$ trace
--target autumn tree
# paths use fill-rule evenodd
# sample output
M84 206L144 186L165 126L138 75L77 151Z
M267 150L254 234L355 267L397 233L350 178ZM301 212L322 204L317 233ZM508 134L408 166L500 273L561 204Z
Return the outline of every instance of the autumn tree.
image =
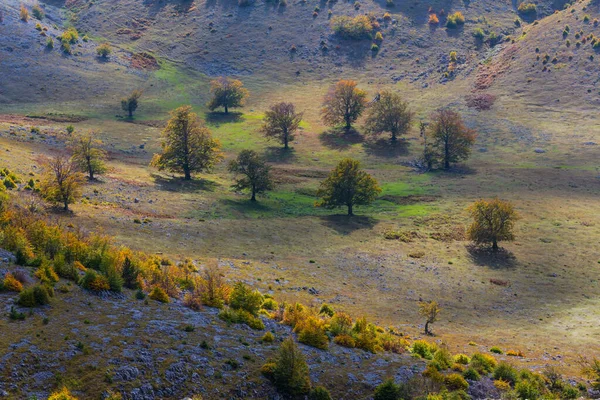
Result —
M289 142L293 140L296 132L298 129L304 113L296 113L294 104L282 102L271 106L269 110L265 112L265 116L263 120L263 124L260 131L268 138L272 138L278 140L283 144L285 149L289 149Z
M308 366L305 357L292 337L289 337L282 342L276 359L274 363L268 363L263 366L262 371L271 379L279 391L292 397L303 396L309 393L311 385Z
M273 184L270 173L270 168L262 157L252 150L242 150L236 159L232 160L229 165L229 171L235 174L239 177L233 187L237 190L245 190L249 189L251 193L251 201L256 201L256 195L264 192L272 188Z
M246 99L249 95L249 91L243 87L243 83L239 80L232 79L225 77L221 77L212 81L210 91L212 98L206 106L212 111L220 107L223 107L226 115L228 112L229 108L243 107Z
M321 184L317 192L317 196L321 198L315 205L327 208L332 208L346 206L348 211L349 216L353 216L353 207L357 205L367 205L373 202L381 190L376 180L366 172L360 169L360 162L350 159L343 159L330 174Z
M432 121L429 125L431 143L430 145L435 157L440 164L442 164L444 169L450 169L450 163L452 163L467 159L471 153L471 149L476 137L475 131L466 127L459 113L445 108L434 113L432 117Z
M366 128L369 133L376 134L387 132L391 134L391 139L394 143L397 139L397 136L406 134L410 128L413 116L413 114L408 107L408 103L404 102L399 94L386 90L379 92L377 101L373 103L368 110L368 115L365 124Z
M106 153L103 149L99 148L101 142L93 138L91 134L86 134L75 138L71 143L71 151L73 155L73 160L81 170L87 174L89 180L94 180L96 175L106 172L106 166L104 162L106 158Z
M420 315L426 319L425 328L425 334L430 335L432 334L429 328L429 325L434 323L437 319L439 313L441 309L436 301L432 301L430 302L420 302L419 307L419 311Z
M63 205L64 210L68 212L68 206L76 201L81 195L81 186L83 182L83 177L78 168L77 164L71 159L63 155L58 155L52 158L47 158L42 161L42 165L44 172L40 188L42 196L47 200L54 203Z
M343 123L347 133L351 128L352 124L361 116L367 105L366 92L358 88L356 82L351 80L340 80L337 84L330 88L324 99L323 106L321 112L322 117L325 124L331 126L335 126Z
M514 240L513 230L515 221L519 218L513 206L510 202L496 198L491 200L480 200L471 205L468 209L473 219L473 221L468 230L468 238L478 244L492 244L493 251L498 251L498 241L510 241Z
M137 109L139 100L143 92L140 90L134 90L128 97L121 100L121 106L123 111L128 112L129 118L133 118L133 114Z
M191 180L191 174L195 172L210 171L223 157L220 151L220 142L212 137L210 130L201 124L196 114L192 112L191 106L182 106L171 112L171 117L162 133L163 140L162 145L162 154L155 154L151 164L161 170L167 170L173 172L183 172L185 180Z

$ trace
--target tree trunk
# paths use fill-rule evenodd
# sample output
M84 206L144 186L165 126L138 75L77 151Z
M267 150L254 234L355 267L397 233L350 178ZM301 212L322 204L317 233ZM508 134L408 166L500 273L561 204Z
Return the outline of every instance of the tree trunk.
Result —
M224 106L225 114L228 114L228 106L226 105Z
M191 174L190 170L188 166L185 166L183 167L184 171L184 179L187 180L191 180Z
M256 201L256 190L254 184L252 187L252 192L251 201Z
M133 111L130 107L128 111L129 113L129 118L132 118L133 116Z
M355 215L353 213L353 204L349 204L347 205L348 209L348 214L346 215L351 216Z
M68 211L68 204L69 204L67 200L64 201L64 205L63 209L64 211Z
M444 169L448 170L450 168L449 153L449 146L447 142L445 145L444 165Z
M94 180L94 173L92 169L90 169L89 172L89 180L92 181Z
M499 247L498 246L497 240L493 238L492 249L494 252L498 251Z
M289 139L288 141L288 137L287 133L284 137L284 148L285 150L289 149L289 144L288 146Z
M345 130L347 134L350 131L351 127L351 121L350 116L345 116Z
M391 141L394 142L398 141L397 140L397 137L396 132L392 131Z
M431 332L429 330L429 321L427 321L425 325L425 334L427 335L431 335Z

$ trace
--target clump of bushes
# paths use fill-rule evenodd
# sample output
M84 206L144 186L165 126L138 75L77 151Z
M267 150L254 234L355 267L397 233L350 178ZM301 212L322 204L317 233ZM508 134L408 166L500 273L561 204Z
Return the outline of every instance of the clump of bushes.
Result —
M310 383L309 370L304 355L298 347L294 340L290 337L285 340L280 347L277 357L274 361L266 363L261 369L262 373L273 382L279 392L290 396L297 397L307 395L310 391L311 381Z
M10 273L6 273L2 282L0 289L16 292L18 293L23 291L23 287L22 283L18 280Z
M20 13L19 15L21 20L25 22L28 22L29 18L29 12L27 8L22 4L21 3L20 9Z
M106 277L92 269L88 269L83 277L80 282L80 284L83 288L96 292L109 291L110 287L108 280Z
M345 38L358 40L359 39L369 38L374 28L372 20L368 15L360 15L355 17L343 16L336 16L331 19L331 27L335 34Z
M536 5L537 4L524 2L518 5L518 12L524 15L532 15L536 13L537 9Z
M169 303L170 301L169 297L165 290L159 286L155 286L148 296L151 299L158 301L162 303Z
M45 13L43 9L41 8L39 4L35 4L32 8L32 13L35 18L39 20L41 20L45 17Z
M437 344L428 342L424 340L416 340L412 345L410 350L412 354L425 359L432 359L434 354L438 349Z
M111 54L112 50L109 44L107 43L102 43L104 44L100 44L96 49L96 52L98 56L104 59L105 59Z
M455 29L459 27L464 25L465 21L465 17L463 15L460 11L455 12L455 13L448 15L446 23L446 27L450 29Z
M43 285L36 285L30 288L25 289L21 292L17 301L18 304L24 307L32 307L44 305L49 304L50 300L54 295L54 291L51 286L46 285L42 284Z

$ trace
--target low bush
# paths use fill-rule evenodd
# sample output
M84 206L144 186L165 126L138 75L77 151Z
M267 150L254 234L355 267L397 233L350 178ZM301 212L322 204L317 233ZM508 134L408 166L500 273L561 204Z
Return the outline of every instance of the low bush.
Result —
M244 310L253 315L253 316L257 316L260 309L264 301L264 297L256 290L251 290L248 286L241 282L235 284L230 296L229 303L230 307L237 310Z
M496 380L502 380L514 385L518 379L518 375L517 371L514 367L509 364L505 362L500 362L496 367L493 372L493 378Z
M431 343L424 340L416 340L412 345L411 350L410 348L411 353L425 359L432 359L434 353L438 350L438 346L434 343Z
M402 389L400 385L395 384L394 380L390 378L383 382L383 383L376 387L373 399L376 400L399 400L402 392Z
M465 379L477 381L480 379L480 375L475 368L471 367L469 367L463 372L463 376Z
M332 398L328 390L322 386L318 386L314 388L313 388L309 394L309 400L332 400Z
M491 348L490 347L490 352L497 354L503 354L503 352L499 347L495 346Z
M341 334L339 335L334 337L334 343L335 343L341 346L349 348L353 348L357 345L353 337L347 334Z
M325 350L329 345L329 339L325 332L325 322L314 316L309 316L309 317L301 321L295 326L294 330L298 335L298 341L313 347Z
M457 354L453 357L453 361L456 363L464 365L468 365L470 363L470 359L467 355L463 354Z
M59 277L52 266L49 262L44 260L36 271L35 276L40 279L42 283L50 284L51 285L59 281Z
M22 4L21 3L20 10L20 15L19 13L20 20L25 21L23 22L28 22L29 18L29 12L27 8Z
M270 311L274 311L278 309L279 306L277 302L272 298L265 298L265 299L261 306L262 309Z
M23 291L23 287L22 283L15 278L11 273L6 273L3 280L3 289L6 290L16 292L18 293Z
M470 366L474 368L481 374L486 373L484 374L490 373L493 371L497 364L496 360L493 356L485 354L479 353L472 354Z
M111 54L112 50L109 44L107 43L102 43L104 44L100 44L96 49L96 52L98 56L105 59Z
M536 4L523 2L524 3L519 4L518 8L518 12L524 15L531 15L536 14L537 10Z
M515 386L515 391L517 394L519 399L526 400L537 400L540 396L540 391L538 385L533 382L526 380L520 380Z
M261 342L268 343L273 343L275 339L275 337L273 333L269 331L268 331L262 336L261 341Z
M455 29L459 27L464 25L465 21L465 17L463 15L460 11L455 12L455 13L448 15L446 23L446 27L450 29Z
M44 285L35 285L34 287L28 288L21 292L17 301L18 304L24 307L33 307L38 306L45 305L50 303L50 298L54 296L54 291L50 286Z
M461 374L455 373L453 373L446 376L444 381L446 386L451 390L467 390L469 386L468 382L467 382Z
M62 389L56 392L53 392L48 399L49 400L78 400L76 397L71 394L69 390L65 387L62 388Z
M35 4L32 8L32 13L35 18L39 20L41 20L45 17L45 13L43 9L41 8L39 4Z
M362 14L353 18L348 16L336 16L331 19L331 27L335 34L345 38L358 40L359 39L369 38L373 30L373 24L370 17Z
M333 307L325 303L320 307L319 314L321 315L325 315L331 317L335 314Z
M148 297L151 299L164 303L169 303L170 301L169 297L163 288L157 286L153 288L153 290L149 293Z
M433 25L438 25L440 21L439 20L438 16L435 14L430 14L428 18L428 24Z
M264 324L261 319L255 316L247 311L240 309L224 308L218 315L220 319L232 324L237 324L239 323L248 325L251 328L257 330L262 330L265 328Z

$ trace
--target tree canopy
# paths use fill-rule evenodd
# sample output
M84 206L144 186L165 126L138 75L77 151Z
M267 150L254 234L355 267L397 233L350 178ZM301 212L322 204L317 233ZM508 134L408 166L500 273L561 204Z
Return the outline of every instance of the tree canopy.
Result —
M349 131L353 123L361 116L367 105L366 92L358 88L356 82L351 80L340 80L337 84L330 88L329 92L326 94L321 111L322 118L325 124L331 126L335 126L343 123L347 132Z
M492 250L498 251L498 241L510 241L514 240L514 235L513 231L515 221L519 218L513 206L510 202L496 198L491 200L480 200L471 205L468 209L473 221L468 230L468 238L478 244L492 244Z
M379 134L385 132L390 132L392 141L397 141L397 136L406 134L410 128L413 116L413 114L408 107L408 103L404 102L399 94L387 90L379 92L378 100L372 104L368 110L368 115L365 124L367 131L373 134Z
M273 185L270 173L270 167L266 164L265 160L252 150L242 150L236 159L232 160L229 165L229 171L235 174L239 177L233 187L237 190L244 190L249 189L251 193L251 201L256 201L256 195L271 189Z
M431 145L431 149L434 157L438 163L442 164L444 169L450 169L450 163L452 163L467 159L471 153L471 149L476 137L475 131L466 127L459 113L446 109L442 109L433 114L432 121L429 126L430 136L432 140Z
M81 197L81 186L83 182L83 177L74 161L65 155L58 155L51 158L46 158L42 160L43 175L40 188L42 196L47 200L51 202L63 205L63 210L68 211L70 203L71 204Z
M422 316L426 318L425 329L425 334L430 335L431 333L430 328L429 330L429 325L435 322L441 309L436 301L432 301L428 302L420 302L419 307L419 312Z
M140 90L134 90L128 97L121 100L121 106L123 111L128 112L128 117L131 118L133 117L133 113L137 110L139 100L143 92Z
M321 198L315 205L327 208L332 208L346 206L348 211L349 216L353 216L353 207L356 205L367 205L373 202L381 191L377 181L366 172L360 169L360 162L350 159L343 159L330 174L321 184L317 192L317 196Z
M101 141L93 139L93 134L87 134L76 137L71 143L71 151L73 155L73 160L81 170L87 174L89 180L94 180L96 175L106 172L106 166L104 162L106 158L106 152L97 146L101 145Z
M294 140L295 135L300 125L304 113L296 113L294 103L288 103L282 102L271 106L269 110L265 112L265 116L261 128L261 132L268 138L272 138L278 140L283 144L285 149L289 149L289 142Z
M243 107L246 99L249 95L249 91L243 87L243 84L240 80L232 79L225 77L221 77L212 81L210 91L212 98L206 106L212 111L222 106L227 115L229 108Z
M191 106L182 106L171 112L171 117L162 133L163 140L162 145L162 153L154 156L151 165L156 167L160 170L167 170L173 172L183 172L185 180L191 180L191 173L209 171L223 158L220 142L212 137L210 130L201 124L196 114L192 112Z

